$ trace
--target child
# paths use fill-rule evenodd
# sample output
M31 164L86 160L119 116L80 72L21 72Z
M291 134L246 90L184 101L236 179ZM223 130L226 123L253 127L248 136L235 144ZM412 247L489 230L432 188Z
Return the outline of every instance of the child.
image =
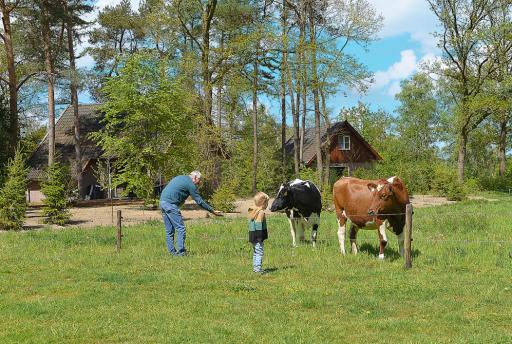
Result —
M255 209L249 208L249 242L251 242L254 250L253 255L253 271L256 273L263 273L262 266L262 261L264 253L264 245L263 241L268 238L265 214L265 210L268 205L269 196L262 192L258 192L254 197Z

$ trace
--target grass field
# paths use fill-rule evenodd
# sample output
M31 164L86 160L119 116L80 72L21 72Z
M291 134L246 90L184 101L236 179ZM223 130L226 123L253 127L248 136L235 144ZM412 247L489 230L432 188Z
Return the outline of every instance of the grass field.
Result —
M282 216L268 218L269 238L265 245L265 267L271 271L263 276L253 275L251 268L251 248L246 239L246 219L220 219L188 222L187 241L191 255L183 258L169 257L165 251L163 224L156 223L124 228L123 248L120 254L115 253L114 228L50 230L0 234L0 343L296 343L512 343L512 246L511 199L503 197L497 202L468 201L449 206L416 209L414 217L413 268L406 271L398 254L395 236L390 233L385 262L377 260L377 239L374 231L359 234L360 255L342 257L339 253L334 215L323 215L317 250L305 245L292 249L287 220Z

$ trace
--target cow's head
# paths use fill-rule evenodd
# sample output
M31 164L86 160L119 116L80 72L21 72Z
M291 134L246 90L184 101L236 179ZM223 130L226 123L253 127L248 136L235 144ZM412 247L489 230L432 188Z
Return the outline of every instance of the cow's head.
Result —
M273 202L271 206L270 211L273 212L282 211L291 208L293 205L293 198L290 185L288 183L284 184L281 184L281 185Z
M372 202L367 213L370 215L374 215L391 213L400 208L409 202L407 191L404 185L399 178L395 177L381 180L377 183L367 183L368 188L372 194Z

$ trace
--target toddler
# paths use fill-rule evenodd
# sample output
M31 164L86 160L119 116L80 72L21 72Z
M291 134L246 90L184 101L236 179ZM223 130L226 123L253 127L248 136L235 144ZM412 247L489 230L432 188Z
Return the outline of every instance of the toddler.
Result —
M263 273L262 266L262 261L264 253L264 241L268 238L265 214L265 210L268 205L269 196L262 192L258 192L254 197L255 208L249 208L249 242L251 242L253 246L253 271L256 273Z

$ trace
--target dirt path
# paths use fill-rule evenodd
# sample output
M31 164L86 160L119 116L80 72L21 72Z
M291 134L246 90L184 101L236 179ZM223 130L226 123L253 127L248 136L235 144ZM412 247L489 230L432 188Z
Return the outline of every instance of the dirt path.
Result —
M125 204L114 205L113 210L113 217L111 207L107 205L103 205L71 208L71 217L72 221L65 227L80 227L89 228L99 226L115 225L117 210L122 210L123 224L128 225L141 223L152 220L156 220L161 221L161 215L159 210L151 210L143 209L141 202L129 202ZM447 204L456 203L453 201L448 201L446 198L427 195L415 195L411 200L413 206L420 207L437 206ZM196 219L206 218L210 215L200 208L192 201L187 201L183 207L182 211L185 221ZM42 222L41 208L30 208L27 212L27 218L24 227L27 229L39 229L45 226ZM252 204L252 199L245 199L236 201L236 212L224 215L228 217L246 216L248 209ZM272 198L269 203L271 204Z

